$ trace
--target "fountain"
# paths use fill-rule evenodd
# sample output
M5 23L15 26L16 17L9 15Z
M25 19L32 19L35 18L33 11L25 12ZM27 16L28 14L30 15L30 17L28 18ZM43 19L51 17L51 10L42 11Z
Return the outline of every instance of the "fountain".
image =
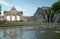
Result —
M60 10L58 10L53 17L53 23L60 23Z

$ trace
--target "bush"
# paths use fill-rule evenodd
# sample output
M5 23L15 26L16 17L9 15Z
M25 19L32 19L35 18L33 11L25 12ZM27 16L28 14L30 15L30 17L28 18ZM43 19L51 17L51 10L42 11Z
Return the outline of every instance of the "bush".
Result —
M23 22L23 20L20 20L20 22Z

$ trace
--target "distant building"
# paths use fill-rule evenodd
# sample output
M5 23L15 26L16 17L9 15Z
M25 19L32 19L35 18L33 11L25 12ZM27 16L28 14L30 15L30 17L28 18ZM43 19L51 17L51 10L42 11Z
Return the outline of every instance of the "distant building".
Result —
M4 20L4 16L0 16L0 21L3 21Z
M12 21L14 19L14 21L21 21L22 20L23 21L27 21L29 17L27 16L23 16L23 11L18 11L14 8L16 7L11 7L13 8L9 11L4 11L4 16L0 16L0 21L5 21L3 20L8 21ZM8 18L7 19L7 17L8 17ZM13 18L13 17L14 17L15 18ZM20 20L18 20L18 19L19 19Z

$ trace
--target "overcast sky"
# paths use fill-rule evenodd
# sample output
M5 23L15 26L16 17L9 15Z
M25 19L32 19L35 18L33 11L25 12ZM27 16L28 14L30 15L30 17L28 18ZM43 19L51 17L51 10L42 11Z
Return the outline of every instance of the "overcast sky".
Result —
M49 7L54 3L58 1L59 0L0 0L0 4L2 5L2 11L6 10L7 11L8 10L9 11L14 5L18 12L19 11L23 11L24 12L24 16L32 16L36 11L38 7L48 6Z

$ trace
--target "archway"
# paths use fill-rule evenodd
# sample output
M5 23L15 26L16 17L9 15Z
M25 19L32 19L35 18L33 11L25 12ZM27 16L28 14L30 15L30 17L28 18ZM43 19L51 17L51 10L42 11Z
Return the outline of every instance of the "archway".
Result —
M10 21L10 16L8 16L6 17L7 21Z
M20 21L20 16L15 16L17 17L17 21Z
M12 21L16 21L15 18L15 16L12 16Z
M23 20L23 12L22 11L18 11L14 8L16 7L11 7L13 8L9 11L4 11L4 20L8 19L6 20L8 21L18 21ZM6 17L7 15L7 19ZM9 15L9 16L8 17L8 15Z

